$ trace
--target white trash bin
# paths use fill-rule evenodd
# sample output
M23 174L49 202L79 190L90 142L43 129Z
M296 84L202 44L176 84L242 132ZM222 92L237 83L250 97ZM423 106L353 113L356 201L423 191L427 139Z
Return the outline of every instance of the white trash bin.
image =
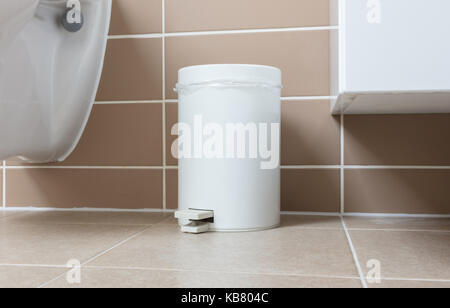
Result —
M179 81L177 88L179 95L179 125L171 130L173 134L179 134L178 142L172 146L172 153L178 145L179 165L179 218L185 218L184 223L190 222L188 218L202 220L201 224L195 224L197 233L207 231L251 231L268 229L278 226L280 222L280 121L281 71L274 67L251 65L204 65L184 68L179 71ZM207 216L201 215L202 211L209 212Z

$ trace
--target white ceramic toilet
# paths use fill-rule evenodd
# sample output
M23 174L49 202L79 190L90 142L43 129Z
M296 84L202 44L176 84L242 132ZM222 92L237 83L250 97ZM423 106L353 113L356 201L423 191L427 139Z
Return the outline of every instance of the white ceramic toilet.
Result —
M16 156L30 162L45 162L62 161L72 152L79 140L88 119L96 94L102 69L107 40L111 11L111 0L80 0L84 26L77 32L71 33L64 28L61 21L66 10L67 0L0 0L0 159Z

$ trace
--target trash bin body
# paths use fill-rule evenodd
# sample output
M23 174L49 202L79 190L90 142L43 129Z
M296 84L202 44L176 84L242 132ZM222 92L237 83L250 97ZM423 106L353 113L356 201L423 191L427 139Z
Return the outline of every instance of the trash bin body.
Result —
M210 231L250 231L266 229L278 226L280 222L280 117L281 71L273 67L249 65L205 65L185 68L180 70L177 88L179 95L178 153L179 157L179 210L196 209L214 211L214 220L210 225Z

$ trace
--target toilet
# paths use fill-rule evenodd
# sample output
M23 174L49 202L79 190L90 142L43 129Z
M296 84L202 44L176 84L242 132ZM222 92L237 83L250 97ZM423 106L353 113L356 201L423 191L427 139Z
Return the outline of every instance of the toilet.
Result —
M63 26L62 19L67 9L68 0L1 0L0 5L0 160L17 156L28 162L38 163L63 161L68 157L78 143L86 124L95 99L103 64L111 13L111 0L88 0L70 1L81 4L83 25L77 32L71 32Z

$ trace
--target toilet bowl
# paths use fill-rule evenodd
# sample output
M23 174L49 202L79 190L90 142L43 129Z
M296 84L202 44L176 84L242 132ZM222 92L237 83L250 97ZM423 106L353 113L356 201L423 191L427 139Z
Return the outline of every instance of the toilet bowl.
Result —
M76 33L68 32L62 25L61 20L66 10L67 0L1 0L0 5L0 159L17 156L29 162L51 162L62 161L69 156L77 144L84 129L96 96L104 59L111 12L111 0L80 0L83 17L83 27Z

